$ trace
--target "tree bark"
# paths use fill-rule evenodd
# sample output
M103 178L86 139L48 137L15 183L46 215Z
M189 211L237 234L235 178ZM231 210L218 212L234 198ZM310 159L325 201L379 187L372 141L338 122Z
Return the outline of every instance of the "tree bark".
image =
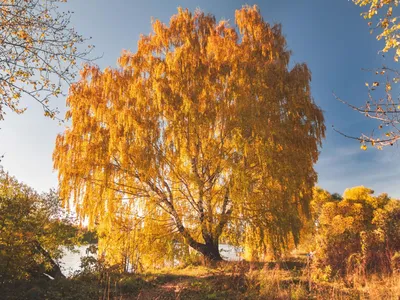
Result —
M168 206L170 210L170 213L174 220L178 230L190 247L191 247L205 256L205 258L211 261L219 261L223 260L219 253L218 244L218 238L213 239L211 235L207 234L204 238L206 243L200 243L195 240L190 234L184 226L181 221L178 214L175 209L172 203L168 201L164 201Z
M49 253L41 246L39 242L35 240L34 242L33 242L36 249L39 253L43 255L43 256L46 260L51 266L51 269L46 272L46 274L48 274L54 278L56 279L61 278L65 278L65 276L62 272L59 266L53 259Z
M207 243L202 246L203 249L199 251L204 255L205 258L211 261L221 261L223 260L220 254L218 244L212 243Z
M212 261L222 261L223 259L220 254L219 251L218 243L207 242L206 244L199 243L193 240L189 241L188 242L189 246L193 248L195 250L201 253L207 260Z

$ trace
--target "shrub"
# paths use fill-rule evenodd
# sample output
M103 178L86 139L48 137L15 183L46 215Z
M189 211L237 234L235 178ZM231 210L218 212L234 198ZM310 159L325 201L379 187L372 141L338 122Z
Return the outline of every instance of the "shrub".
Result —
M385 194L374 196L372 190L362 187L356 187L345 191L342 200L338 201L333 199L326 201L320 207L320 212L318 216L317 251L314 266L314 277L326 279L328 273L323 271L330 269L330 278L337 276L341 277L350 276L353 280L357 275L358 278L375 273L391 274L396 264L393 261L395 252L400 250L400 201L392 200Z

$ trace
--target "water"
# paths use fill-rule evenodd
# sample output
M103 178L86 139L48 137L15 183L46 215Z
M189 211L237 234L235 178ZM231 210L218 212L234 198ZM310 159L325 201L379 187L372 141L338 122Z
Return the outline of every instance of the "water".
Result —
M87 256L86 250L87 250L90 245L84 245L86 246L81 246L77 247L72 251L66 248L63 248L64 253L65 253L60 262L60 266L63 274L68 277L72 275L75 272L80 270L80 265L81 263L80 258L86 256Z
M61 260L61 269L64 275L68 277L72 275L75 272L80 270L81 257L87 256L87 250L90 245L83 246L75 247L75 250L71 251L66 248L63 249L65 254ZM231 261L237 261L241 260L241 247L235 247L231 245L227 244L220 244L219 247L221 256L226 260Z
M233 261L240 261L242 258L242 253L243 251L241 247L237 247L227 244L220 244L219 247L220 253L222 257L224 260Z

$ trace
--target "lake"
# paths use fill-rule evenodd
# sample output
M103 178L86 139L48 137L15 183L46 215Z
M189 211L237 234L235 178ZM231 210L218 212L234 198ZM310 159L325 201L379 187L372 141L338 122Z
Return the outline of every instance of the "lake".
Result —
M68 277L72 275L76 271L80 271L80 258L87 255L86 251L89 245L85 245L87 246L83 246L75 247L74 251L69 250L64 248L65 255L60 261L61 269L64 275ZM231 245L225 244L220 244L219 247L221 256L226 260L231 261L237 261L241 260L241 251L240 247L235 247Z

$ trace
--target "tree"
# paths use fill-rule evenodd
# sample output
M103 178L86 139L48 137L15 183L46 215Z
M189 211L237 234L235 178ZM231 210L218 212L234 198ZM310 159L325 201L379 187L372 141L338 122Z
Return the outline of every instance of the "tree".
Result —
M257 7L246 6L236 12L235 18L239 33L225 21L217 22L212 15L180 9L170 20L169 26L157 20L153 24L153 34L140 37L136 54L125 50L119 60L119 68L101 70L93 66L86 66L81 74L82 79L71 87L67 103L70 108L65 117L73 122L64 134L58 136L54 153L54 165L59 174L60 191L67 204L71 198L80 217L88 219L90 225L97 223L113 227L113 218L121 216L120 209L128 205L132 214L141 219L138 228L146 237L171 241L177 232L183 242L212 260L221 260L218 245L221 237L244 244L246 237L257 231L261 246L267 242L277 249L283 246L291 233L296 239L300 228L299 215L308 210L308 205L317 176L313 168L325 130L323 115L311 98L309 70L305 64L295 65L292 70L288 69L290 55L279 25L271 26L264 21ZM163 232L163 236L154 237L151 232Z
M57 108L53 108L49 101L51 97L61 95L62 82L70 84L74 80L77 61L84 59L92 46L88 50L80 51L77 47L86 40L70 26L70 12L59 12L57 4L66 0L1 0L0 5L0 119L4 118L4 107L8 107L11 111L22 113L25 109L20 106L19 102L22 96L26 95L38 101L43 107L45 115L54 118L57 112Z
M304 251L307 253L314 252L316 249L316 237L318 233L320 225L320 217L322 209L326 203L335 201L339 201L338 196L342 197L338 194L331 194L327 191L319 187L313 187L313 195L312 199L310 203L310 217L304 219L302 225L300 242L296 250L300 251Z
M56 260L62 256L61 245L68 246L73 244L77 234L77 229L73 227L71 221L63 214L57 194L53 191L40 195L26 185L20 183L14 178L10 176L0 168L0 284L11 282L22 279L28 279L34 277L43 277L44 272L56 278L64 277Z
M364 105L360 107L354 105L336 96L336 98L354 110L370 118L378 121L378 131L371 134L363 134L359 137L348 136L339 131L344 136L359 140L361 143L361 149L366 150L368 144L379 149L389 145L392 146L400 139L400 104L398 96L392 94L392 86L400 81L400 72L395 68L383 65L381 68L366 70L372 72L378 77L375 81L365 83L368 90L368 99ZM397 62L400 56L400 27L399 18L393 15L396 9L399 4L399 0L353 0L354 3L362 7L367 6L369 7L368 11L361 14L364 18L369 20L370 32L371 34L378 31L377 40L384 40L384 48L380 51L387 54L390 50L394 50L394 60Z

